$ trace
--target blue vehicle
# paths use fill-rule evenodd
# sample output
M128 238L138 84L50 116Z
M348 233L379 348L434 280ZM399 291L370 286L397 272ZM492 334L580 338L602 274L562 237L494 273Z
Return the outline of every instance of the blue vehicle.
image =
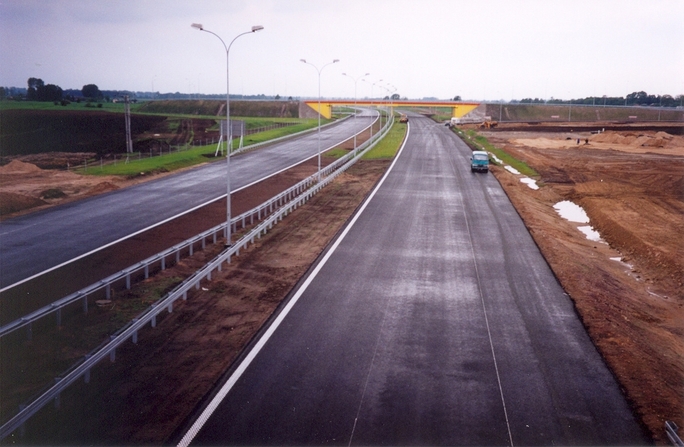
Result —
M488 153L484 151L473 151L471 158L470 156L471 164L471 172L488 172L488 168L489 162Z

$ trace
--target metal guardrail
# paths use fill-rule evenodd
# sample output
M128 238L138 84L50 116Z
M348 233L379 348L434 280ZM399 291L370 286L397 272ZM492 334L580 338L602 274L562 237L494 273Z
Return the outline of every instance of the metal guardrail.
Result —
M666 421L665 423L666 433L669 439L674 446L679 447L684 447L684 443L677 433L679 427L672 421Z
M90 378L90 370L108 356L112 362L115 358L116 348L129 339L137 344L138 332L148 324L156 328L156 317L165 310L172 312L174 303L180 299L187 300L189 290L199 289L202 280L211 280L213 271L220 271L224 263L230 263L231 258L259 238L291 212L306 202L324 187L352 165L387 133L394 121L392 117L377 135L352 152L335 163L338 169L330 168L327 176L279 208L217 257L177 286L163 298L154 303L144 312L110 337L109 341L84 357L82 361L56 379L54 384L27 405L21 407L17 414L0 427L0 440L22 427L23 424L45 405L53 401L58 402L61 392L81 377L85 377L87 383Z
M53 313L56 314L57 325L61 325L61 309L71 305L78 301L82 301L84 312L88 311L88 303L89 297L104 290L104 299L110 299L112 285L118 282L125 281L125 288L130 290L132 276L142 271L145 279L149 278L149 271L150 267L159 263L163 271L166 267L166 262L169 257L174 256L177 263L180 259L181 252L188 250L190 257L193 253L195 244L200 243L204 249L207 238L213 238L213 243L216 243L218 233L225 228L225 222L210 229L105 278L80 290L36 310L0 327L0 338L23 327L28 327L27 336L31 337L31 324ZM232 230L236 232L239 224L245 229L248 220L253 226L255 215L258 222L275 208L310 186L316 180L312 176L291 187L249 211L231 219ZM244 148L242 150L252 149L258 146L310 132L311 129L299 133ZM338 159L334 164L321 171L323 175L328 175L342 159ZM338 124L341 120L327 125ZM238 152L234 150L233 155Z
M30 329L31 324L53 313L57 314L57 325L61 323L61 310L66 307L82 300L84 312L88 311L88 301L91 296L98 293L110 300L112 287L115 283L125 281L125 288L130 290L133 275L142 273L146 280L149 276L151 267L159 263L161 270L166 270L166 264L169 258L175 258L176 263L180 260L181 252L187 251L190 257L193 253L195 245L201 243L203 249L208 238L213 238L213 243L217 243L217 234L225 230L225 223L216 226L122 270L67 296L55 301L20 318L0 327L0 337L4 336L26 326ZM315 181L310 177L282 192L256 207L232 219L231 224L235 231L241 223L242 228L254 224L255 218L259 221L284 203L310 186Z

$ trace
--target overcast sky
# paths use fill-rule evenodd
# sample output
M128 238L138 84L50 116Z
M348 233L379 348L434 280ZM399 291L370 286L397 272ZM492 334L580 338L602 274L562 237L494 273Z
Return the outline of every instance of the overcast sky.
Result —
M265 30L239 37L230 49L230 93L312 97L318 96L318 71L300 61L302 58L320 67L336 58L341 61L322 70L320 91L324 97L354 97L354 82L342 72L357 78L368 72L367 82L356 82L358 98L387 94L373 83L390 83L402 97L452 99L456 94L465 99L484 100L535 98L576 98L590 96L622 96L635 91L675 96L684 93L684 0L529 0L149 0L0 0L0 86L26 87L28 77L37 77L66 89L93 83L103 90L119 90L226 94L226 52L218 38L190 27L193 22L202 24L229 44L234 37L260 24Z

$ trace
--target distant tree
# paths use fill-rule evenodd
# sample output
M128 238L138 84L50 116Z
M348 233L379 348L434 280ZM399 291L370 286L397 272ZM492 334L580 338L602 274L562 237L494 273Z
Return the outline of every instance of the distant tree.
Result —
M453 99L453 101L460 101L462 100L460 95L456 95Z
M60 101L63 96L63 90L58 86L51 84L46 84L43 88L38 90L38 101Z
M288 101L292 101L293 100L292 96L289 96L288 99Z
M38 90L44 88L44 81L41 79L32 77L28 79L27 100L38 100Z
M400 95L396 93L394 93L391 97L392 100L398 100L400 99Z
M53 84L45 84L43 80L38 78L29 78L28 80L27 99L38 101L58 101L62 99L63 93L62 89L60 87Z
M102 96L102 94L97 85L93 84L87 84L89 85L84 85L81 90L82 95L87 98L91 98L95 99L103 97Z
M275 97L275 100L280 100L281 98L279 94L278 93Z
M5 99L7 95L6 90L4 87L0 87L0 99Z

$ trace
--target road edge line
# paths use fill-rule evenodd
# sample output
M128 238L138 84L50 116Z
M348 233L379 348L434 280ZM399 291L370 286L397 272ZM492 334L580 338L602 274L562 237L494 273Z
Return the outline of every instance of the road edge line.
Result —
M298 289L282 310L244 358L222 387L185 434L178 443L178 447L188 447L198 433L228 394L232 388L259 353L296 303L344 239L391 172L402 153L410 133L410 127L408 127L406 135L402 144L392 163L382 178L334 243L304 282Z

